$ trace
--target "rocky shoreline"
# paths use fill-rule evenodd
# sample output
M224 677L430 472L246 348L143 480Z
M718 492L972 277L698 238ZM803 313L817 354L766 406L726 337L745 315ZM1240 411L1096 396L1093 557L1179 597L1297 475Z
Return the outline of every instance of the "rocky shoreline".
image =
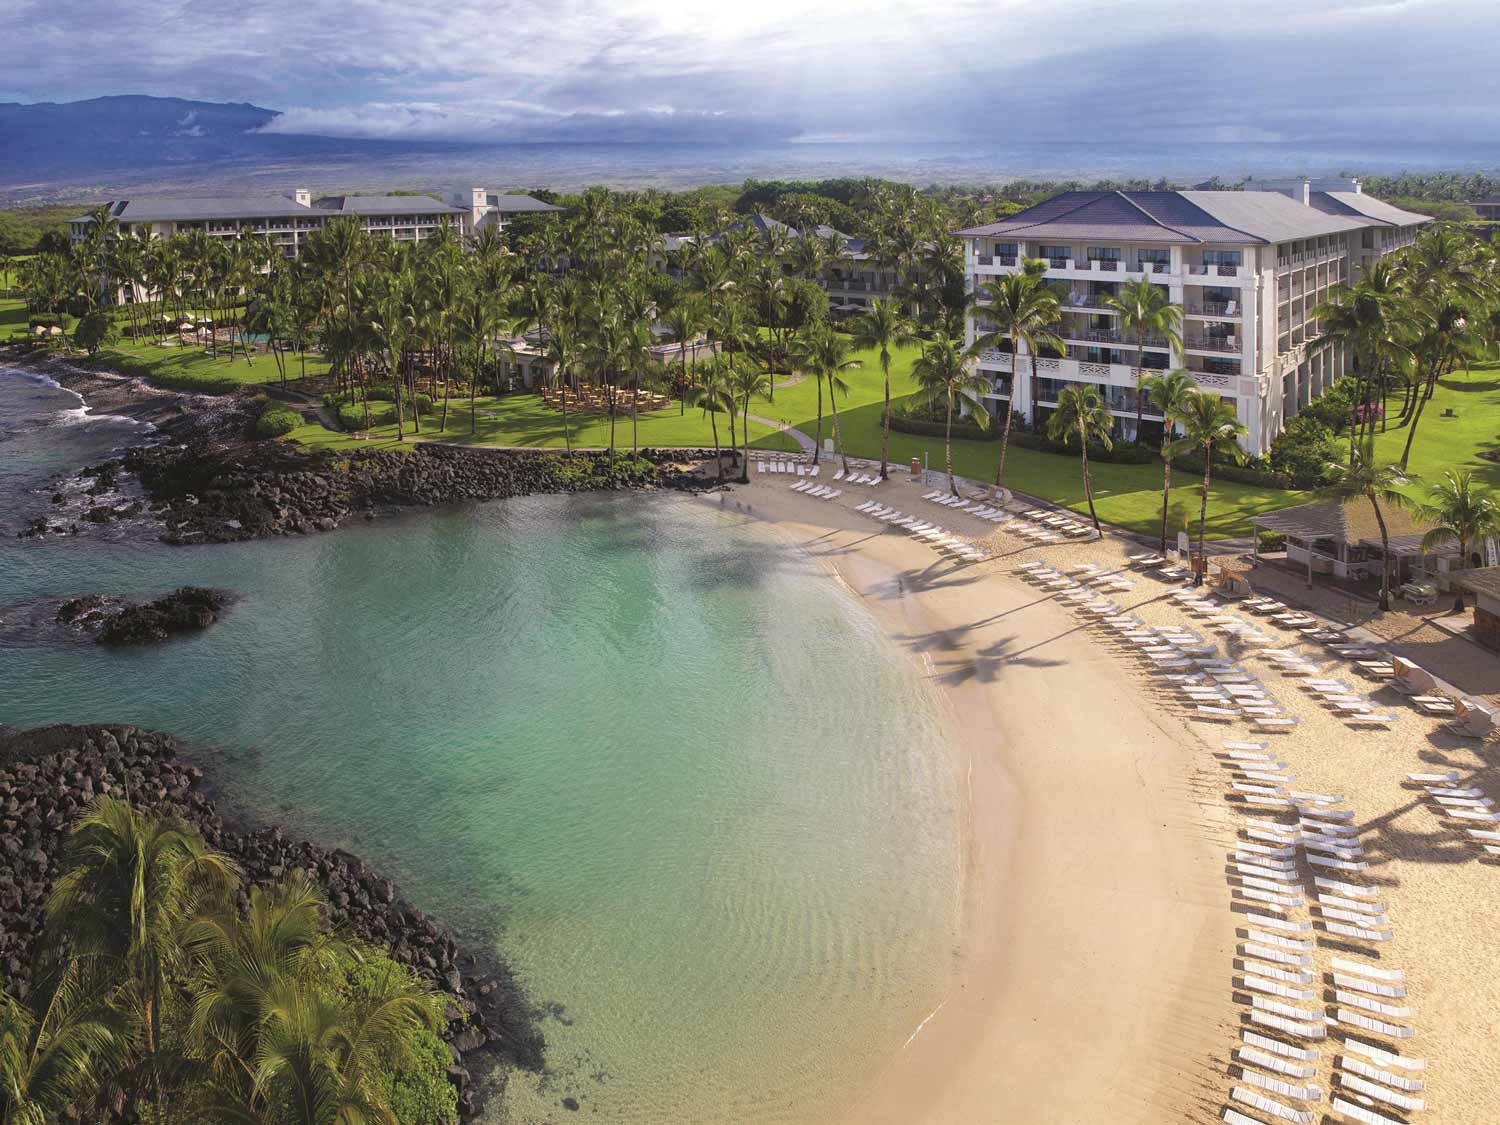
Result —
M24 998L30 987L35 943L41 932L45 898L57 873L64 840L75 818L99 794L127 795L137 806L178 814L197 827L209 844L239 862L248 884L270 885L300 867L327 891L329 924L389 950L392 956L453 997L443 1035L455 1059L448 1075L458 1088L462 1113L468 1118L481 1107L481 1081L501 1062L533 1071L542 1069L544 1045L533 1006L525 999L508 968L494 957L460 950L449 932L402 897L394 883L350 853L284 837L279 828L245 826L230 821L215 807L203 770L184 759L184 747L172 736L124 725L60 726L8 733L0 728L0 972L12 993Z
M352 517L371 519L386 511L464 501L491 500L532 494L576 491L665 488L702 489L710 483L696 472L704 451L642 451L640 460L594 452L500 450L416 443L409 451L358 451L345 455L305 451L284 444L267 442L230 446L207 443L186 447L136 447L125 454L123 468L138 475L165 530L160 538L172 544L218 543L333 530Z

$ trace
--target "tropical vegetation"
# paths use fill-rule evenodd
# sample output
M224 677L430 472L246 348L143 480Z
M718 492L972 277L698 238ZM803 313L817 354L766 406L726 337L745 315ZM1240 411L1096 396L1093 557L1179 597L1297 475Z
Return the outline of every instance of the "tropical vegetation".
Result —
M322 892L300 871L276 885L246 887L233 861L207 847L192 826L171 815L147 812L114 797L98 797L79 817L64 848L62 868L46 901L35 987L23 998L0 991L0 1122L33 1125L65 1119L165 1122L258 1122L297 1125L373 1122L439 1123L456 1119L457 1100L446 1073L451 1057L437 1034L446 1000L381 952L327 930Z

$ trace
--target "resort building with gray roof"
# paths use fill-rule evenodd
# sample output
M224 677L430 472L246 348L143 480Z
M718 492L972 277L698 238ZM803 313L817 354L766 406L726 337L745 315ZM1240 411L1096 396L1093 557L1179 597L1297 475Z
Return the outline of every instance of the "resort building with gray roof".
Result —
M1014 407L1018 418L1042 420L1056 404L1058 392L1070 382L1096 385L1114 414L1119 436L1157 442L1163 419L1145 402L1140 435L1136 429L1136 344L1106 301L1127 281L1146 280L1163 288L1182 313L1180 347L1164 338L1144 340L1141 363L1148 369L1184 368L1200 386L1232 404L1248 431L1243 443L1250 454L1264 454L1285 423L1349 369L1349 359L1337 345L1318 345L1319 327L1311 312L1336 286L1353 284L1372 262L1412 242L1419 227L1431 219L1365 196L1356 180L1323 185L1301 181L1240 191L1068 191L995 222L957 232L964 243L967 285L970 291L998 276L1021 271L1029 258L1047 262L1044 281L1059 294L1064 316L1056 331L1066 344L1066 355L1031 355L1018 343L1014 373L1009 345L984 351L977 369L991 380L990 406L1002 411ZM967 317L968 342L990 330L979 308Z

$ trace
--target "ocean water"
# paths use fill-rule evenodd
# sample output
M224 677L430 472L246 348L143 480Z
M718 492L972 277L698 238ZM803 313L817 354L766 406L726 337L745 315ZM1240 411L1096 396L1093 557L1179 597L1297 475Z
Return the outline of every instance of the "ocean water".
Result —
M1378 143L1185 142L1124 144L1107 138L1049 143L1009 143L978 139L972 142L711 144L697 143L509 144L391 149L381 154L348 154L331 141L329 154L308 153L269 161L259 155L213 163L112 173L83 184L30 182L0 189L0 197L33 202L50 198L92 199L129 188L137 194L189 194L219 191L280 193L299 186L326 193L375 189L466 190L476 184L495 189L547 188L570 191L598 183L619 188L681 189L715 183L739 184L749 180L879 176L915 184L987 184L1018 179L1040 180L1163 179L1188 186L1217 175L1230 184L1248 178L1488 171L1500 170L1500 144L1385 140Z
M242 596L226 620L199 637L133 652L70 641L28 645L7 638L0 608L0 724L117 720L170 730L223 753L215 772L239 802L299 833L355 849L398 879L408 897L509 959L534 1000L548 1007L549 1074L514 1078L494 1119L526 1124L567 1119L559 1100L575 1096L590 1119L633 1123L815 1121L896 1051L941 995L955 937L959 862L952 764L934 712L907 656L885 638L854 599L791 549L717 505L678 496L541 497L422 513L311 538L188 549L103 538L19 542L14 531L46 506L52 478L137 437L126 423L82 417L70 393L0 370L0 607L87 590L147 596L187 581L230 588Z

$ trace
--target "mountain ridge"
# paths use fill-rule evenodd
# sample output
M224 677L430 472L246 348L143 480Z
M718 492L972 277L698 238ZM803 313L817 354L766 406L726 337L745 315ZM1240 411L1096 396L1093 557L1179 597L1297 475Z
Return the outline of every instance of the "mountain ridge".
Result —
M80 183L107 177L118 180L132 176L208 172L246 161L261 163L421 151L449 151L466 146L453 142L414 142L326 137L313 134L274 134L259 131L282 112L246 102L216 102L138 94L116 94L69 102L0 102L0 188Z

